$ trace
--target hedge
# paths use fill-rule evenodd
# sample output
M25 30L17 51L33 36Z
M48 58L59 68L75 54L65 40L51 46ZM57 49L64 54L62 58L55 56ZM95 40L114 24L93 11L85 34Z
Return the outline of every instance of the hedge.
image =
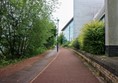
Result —
M79 49L80 48L78 40L78 38L74 39L70 44L70 47L72 47L76 49Z
M94 54L104 54L105 52L105 32L104 23L100 21L93 21L89 23L84 25L84 27L83 27L81 32L78 38L78 41L80 45L80 49L81 49L87 52Z

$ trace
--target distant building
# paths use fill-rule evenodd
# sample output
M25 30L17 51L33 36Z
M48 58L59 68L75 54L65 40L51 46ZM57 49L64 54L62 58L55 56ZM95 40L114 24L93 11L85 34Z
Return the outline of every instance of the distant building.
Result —
M74 40L73 39L73 33L74 35L73 31L74 33L73 29L74 31L73 27L74 29L73 24L73 17L65 26L62 30L63 34L67 40L68 41Z
M104 0L74 0L74 35L73 33L75 39L80 33L80 31L84 24L88 23L89 21L93 20L93 19L96 15L102 8L104 5Z

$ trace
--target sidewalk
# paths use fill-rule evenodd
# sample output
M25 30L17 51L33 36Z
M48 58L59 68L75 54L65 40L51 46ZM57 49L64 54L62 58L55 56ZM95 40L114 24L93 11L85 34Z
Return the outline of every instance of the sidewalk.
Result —
M62 48L59 51L58 56L56 58L44 71L31 81L31 83L99 83L98 79L90 72L92 71L88 71L90 70L83 64L79 58L80 57L75 56L75 53L68 49Z
M37 74L41 72L49 62L51 62L53 58L57 55L56 49L52 50L51 50L47 52L42 55L33 57L25 60L21 62L9 67L10 68L5 68L5 71L0 72L0 83L29 83L33 78L37 76Z

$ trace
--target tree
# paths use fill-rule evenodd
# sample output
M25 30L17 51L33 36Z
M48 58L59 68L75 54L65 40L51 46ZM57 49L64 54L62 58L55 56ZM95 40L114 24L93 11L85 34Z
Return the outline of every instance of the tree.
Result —
M48 39L53 36L52 33L54 33L50 30L56 25L52 22L51 17L51 13L55 7L55 4L51 4L52 2L57 3L54 1L49 0L48 2L45 0L0 0L0 36L0 57L1 59L6 58L12 59L21 57L24 55L31 55L28 53L33 53L38 49L41 47L45 47L46 42L47 44L47 39Z
M63 34L62 32L58 37L58 43L61 45L67 42L67 40Z

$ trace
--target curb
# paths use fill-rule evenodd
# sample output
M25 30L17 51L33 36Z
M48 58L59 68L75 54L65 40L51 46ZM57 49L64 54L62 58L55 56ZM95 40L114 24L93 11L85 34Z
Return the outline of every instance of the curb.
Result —
M105 79L103 80L107 82L105 83L118 83L118 77L116 76L112 73L103 67L99 64L91 60L87 57L79 52L73 49L70 49L77 54L83 59L86 61L84 62L88 62L86 63L90 65L97 71L98 75L99 76ZM100 81L103 79L98 78L99 81L100 79Z

